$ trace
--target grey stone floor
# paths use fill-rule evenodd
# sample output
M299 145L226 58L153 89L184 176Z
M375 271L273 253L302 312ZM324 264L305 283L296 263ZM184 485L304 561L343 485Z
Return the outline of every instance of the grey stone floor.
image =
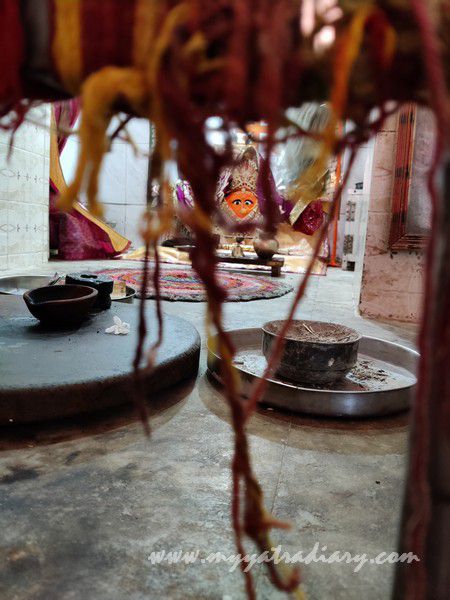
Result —
M199 378L156 398L152 406L153 437L147 441L128 408L69 422L19 430L8 427L0 433L0 597L9 600L140 600L146 598L237 600L245 598L241 574L229 572L228 564L209 564L200 560L194 564L152 565L148 557L153 550L200 550L200 558L217 551L229 556L235 553L230 522L230 464L232 444L227 407L221 392L205 377L205 354L203 350ZM254 465L265 492L266 505L279 518L293 523L290 531L273 531L273 541L291 553L311 550L317 542L328 554L336 550L373 556L395 550L404 477L407 442L407 414L380 420L346 421L313 419L261 408L248 426ZM364 333L413 345L416 333L414 328L369 322L357 316L358 287L353 274L331 269L326 277L312 277L298 316L336 321L354 326ZM394 566L365 565L355 574L353 565L313 563L302 567L303 584L310 600L385 600L390 594ZM225 319L227 328L259 326L268 320L284 317L292 298L292 294L278 299L226 304ZM204 305L196 303L164 303L164 312L179 315L195 324L204 338ZM275 599L284 597L272 589L261 566L253 569L259 599ZM51 263L42 272L77 271L80 265ZM128 266L124 263L83 263L82 269ZM298 276L287 276L297 283Z

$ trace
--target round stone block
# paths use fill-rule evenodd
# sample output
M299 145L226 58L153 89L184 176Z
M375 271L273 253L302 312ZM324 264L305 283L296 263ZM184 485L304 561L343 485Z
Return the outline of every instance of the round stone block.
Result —
M43 326L29 314L22 298L14 296L0 297L0 423L39 421L85 413L130 402L133 397L133 373L132 364L137 343L139 322L138 305L115 304L110 311L97 314L77 327L53 330ZM157 393L195 375L198 370L200 347L200 338L196 329L185 320L172 316L165 316L163 341L158 353L154 369L143 373L144 386L148 400ZM105 329L113 325L113 315L130 324L131 331L127 336L106 334ZM148 334L146 348L157 338L157 324L152 304L146 310Z

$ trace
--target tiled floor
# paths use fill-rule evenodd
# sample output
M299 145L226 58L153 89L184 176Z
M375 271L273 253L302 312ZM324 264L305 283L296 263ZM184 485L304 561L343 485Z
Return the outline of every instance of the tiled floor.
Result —
M228 411L221 391L206 378L204 352L198 381L165 394L153 418L153 434L149 441L144 439L140 425L122 416L108 415L107 423L94 419L22 432L20 440L10 431L3 432L4 448L0 453L0 527L4 535L0 547L0 596L6 600L113 600L155 598L213 600L239 600L245 597L240 573L231 573L229 565L201 563L153 566L148 558L152 550L199 550L203 557L212 552L235 554L229 516L230 480L229 473L232 445ZM272 540L291 553L311 550L317 542L331 553L336 550L374 555L396 549L407 443L407 415L385 419L354 421L314 419L261 408L248 426L255 469L265 492L266 505L278 518L289 520L293 525L290 531L274 531ZM354 326L363 333L413 344L415 328L367 321L357 315L357 286L353 274L330 269L326 277L312 277L297 315L340 322ZM305 588L311 600L386 600L393 578L393 565L365 565L357 574L349 564L312 563L302 567ZM285 316L293 293L279 299L225 304L226 328L259 326L266 321ZM179 315L194 323L203 335L205 305L197 303L164 303L165 312ZM44 268L47 273L128 266L124 263L52 263ZM284 597L273 590L260 566L253 568L259 599L276 599ZM29 473L29 477L13 478L14 472ZM299 276L287 276L297 283Z

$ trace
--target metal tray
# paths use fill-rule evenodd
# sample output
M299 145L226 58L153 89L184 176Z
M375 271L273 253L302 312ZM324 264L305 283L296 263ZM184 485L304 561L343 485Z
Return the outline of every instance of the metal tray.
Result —
M405 410L409 407L416 381L415 375L419 353L401 345L371 337L361 337L357 365L343 380L325 387L303 387L275 376L269 379L262 402L269 405L298 412L331 417L371 417L391 414ZM261 379L267 363L262 351L262 330L258 328L236 330L229 332L237 350L234 366L241 376L242 388L242 396L248 397L256 379ZM218 338L214 336L208 341L208 369L215 379L222 383L220 373L220 358L216 352Z
M52 275L46 276L30 275L28 276L17 276L0 278L0 294L5 294L22 296L26 291L48 285L54 278Z
M126 287L126 291L125 295L117 296L111 294L111 300L116 302L133 303L133 300L136 295L136 290L132 287L127 285Z

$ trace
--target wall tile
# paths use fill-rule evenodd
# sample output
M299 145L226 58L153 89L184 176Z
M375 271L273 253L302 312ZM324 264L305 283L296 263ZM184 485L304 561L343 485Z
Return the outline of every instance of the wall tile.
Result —
M0 163L0 199L12 200L16 202L36 202L41 197L42 191L43 165L43 157L28 151L13 148L12 154L9 161L6 160L7 152L7 146L3 144L0 150L0 155L3 159Z
M140 233L142 222L142 217L144 210L144 206L140 206L126 205L125 226L125 235L132 243L133 247L137 248L143 244L142 239Z
M3 200L0 200L0 255L7 255L7 239L8 233L7 202Z
M149 145L150 133L150 126L147 119L137 118L133 118L126 126L127 131L135 143L140 144ZM114 116L108 128L108 134L111 135L114 130L118 127L122 119L117 116ZM113 144L122 144L127 145L127 142L117 138Z
M396 132L382 132L377 135L372 166L372 176L370 192L371 197L370 206L370 211L375 212L385 212L391 210L391 203L393 180L393 174L395 155Z
M43 173L41 183L42 183L48 186L49 185L50 171L50 156L48 155L44 155L43 168Z
M125 204L126 200L126 153L127 149L124 144L116 143L113 146L113 151L105 156L100 177L99 194L99 198L102 202L110 204Z
M40 244L39 248L40 252L44 252L47 256L49 252L49 217L48 206L46 206L44 210L41 210L41 215L40 219L41 224L40 229Z
M423 289L423 262L424 258L422 254L416 253L401 252L397 254L384 253L370 256L366 256L366 267L364 273L364 280L371 284L372 288L380 292L392 290L397 290L403 293L421 293Z
M48 129L50 121L50 110L49 105L44 104L29 111L23 124L17 131L14 137L14 147L22 150L29 151L42 156L47 152L49 133ZM34 121L31 124L30 120Z
M360 313L369 318L415 322L419 322L422 307L423 291L423 254L403 252L391 253L387 246L392 215L391 204L394 169L396 140L396 130L380 132L376 137L375 142L370 192L369 212L360 301ZM391 119L390 128L397 121Z
M388 250L388 245L390 225L390 213L386 212L382 213L374 212L370 212L368 216L368 221L366 237L366 246L365 253L367 257L379 254L385 254Z
M44 239L43 234L48 228L47 219L47 207L37 204L32 204L9 202L7 207L8 213L8 252L11 254L17 254L42 251L46 248L43 247Z
M61 166L66 182L70 183L73 179L75 174L77 162L78 161L79 149L80 148L78 138L74 136L70 136L62 153L60 159Z
M21 269L39 265L48 258L48 206L49 200L48 183L49 160L47 155L49 147L49 133L48 128L50 111L48 106L42 106L31 111L28 117L43 122L43 127L27 122L16 132L10 160L7 160L10 140L9 133L0 132L0 253L2 257L0 269Z
M8 212L8 254L19 254L27 251L27 241L30 237L29 224L29 219L27 214L27 205L22 203L10 202L9 201L7 210Z
M44 156L43 172L43 176L41 180L41 191L40 200L42 204L49 205L49 189L50 167L50 162L49 158L45 157Z
M380 195L378 196L370 196L369 207L369 212L372 213L391 214L392 210L392 194L390 191L389 195L385 196Z
M50 155L50 131L48 130L46 134L45 136L44 134L44 144L43 155L45 158L49 159ZM48 112L48 124L50 128L51 118L50 120L51 113L51 109L49 105Z
M130 146L126 146L126 192L125 201L127 205L146 205L147 187L148 161L148 156L136 156ZM148 152L148 145L139 144L138 147L141 152Z
M41 265L43 261L42 258L42 253L38 253L32 252L33 253L17 254L10 254L8 257L8 270L14 270L27 269L31 267Z
M148 120L135 118L130 121L127 126L127 130L135 143L145 145L147 149L149 145L150 133L150 126Z
M382 131L387 132L396 132L397 130L398 116L398 111L396 111L396 112L386 118L386 119L383 126Z
M110 225L119 233L122 235L125 235L125 204L104 204L104 215L103 220Z
M112 134L117 128L120 125L123 120L123 114L122 116L116 115L114 115L111 120L107 130L107 135L111 137ZM118 144L123 143L120 139L116 138L114 145Z

